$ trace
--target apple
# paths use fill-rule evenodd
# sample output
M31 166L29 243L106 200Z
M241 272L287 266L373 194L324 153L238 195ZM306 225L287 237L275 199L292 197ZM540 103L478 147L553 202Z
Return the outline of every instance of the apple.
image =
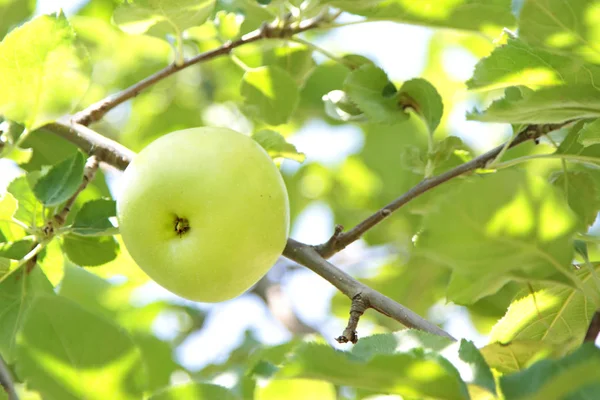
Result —
M175 294L194 301L217 302L233 298L245 292L271 268L284 249L289 229L289 207L287 191L280 172L264 149L250 137L226 128L201 127L177 131L158 138L142 150L127 167L122 177L121 189L117 199L117 215L123 242L134 260L154 281Z

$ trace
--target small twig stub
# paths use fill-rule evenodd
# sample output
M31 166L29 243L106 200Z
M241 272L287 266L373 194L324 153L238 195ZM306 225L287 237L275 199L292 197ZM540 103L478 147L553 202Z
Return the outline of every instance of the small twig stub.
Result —
M360 293L353 297L351 306L350 311L350 315L347 326L344 330L342 335L336 338L337 343L346 343L350 342L356 344L358 340L357 327L360 318L369 307L367 302Z

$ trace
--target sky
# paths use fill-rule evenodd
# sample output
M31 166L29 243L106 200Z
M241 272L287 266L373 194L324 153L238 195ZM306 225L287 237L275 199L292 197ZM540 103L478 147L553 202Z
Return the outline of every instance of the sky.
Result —
M185 366L195 371L208 363L223 361L229 352L241 342L245 329L251 329L265 344L277 344L291 339L289 332L271 316L260 299L252 294L216 305L197 304L178 298L156 284L150 282L135 293L132 302L141 305L161 298L186 303L210 312L204 329L191 335L177 350L177 358ZM432 29L384 22L367 23L336 29L315 43L336 54L357 53L373 58L394 80L401 81L419 76L425 65L428 43L432 36ZM309 270L299 269L290 273L283 282L283 288L298 315L309 324L315 327L334 345L344 349L347 345L338 345L332 340L342 332L347 321L328 316L330 300L335 292L333 286ZM332 127L315 119L291 136L290 141L306 154L309 162L316 161L332 167L340 163L348 156L361 150L363 137L358 127L351 125ZM331 235L335 222L327 205L318 202L310 205L300 216L290 232L293 238L311 244L321 243ZM496 137L481 135L481 124L465 121L465 112L471 105L465 104L451 111L451 126L453 131L475 149L481 151L500 141L506 134L501 131ZM452 335L474 340L475 344L482 345L487 340L475 331L464 308L441 304L433 311L447 313L449 322L444 328ZM444 65L452 75L464 79L469 78L476 60L465 51L450 50L444 56ZM82 0L38 0L37 14L54 12L61 8L69 15L76 11ZM175 335L177 322L173 315L165 314L156 319L154 328L156 335L167 340ZM0 160L0 188L5 187L17 171L7 160ZM412 40L396 41L392 52L388 43L377 40L383 35L390 37L410 37ZM358 241L345 250L344 254L360 254L365 244ZM360 331L362 336L369 334L369 324L361 324ZM119 176L115 176L111 186L117 192ZM298 166L285 162L284 169L293 170ZM338 255L331 260L348 259L352 257ZM305 290L310 290L311 297L304 296Z

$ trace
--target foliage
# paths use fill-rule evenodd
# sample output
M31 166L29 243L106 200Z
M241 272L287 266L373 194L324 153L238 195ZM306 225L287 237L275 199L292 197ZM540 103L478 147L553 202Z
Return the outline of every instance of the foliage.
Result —
M600 206L600 3L596 0L367 0L174 0L86 0L76 12L34 16L35 0L0 0L0 179L14 172L15 177L0 185L0 353L22 398L65 399L364 399L384 393L408 399L587 399L600 391L600 350L583 340L600 308L600 240L596 222ZM290 198L293 231L306 223L305 214L324 206L338 223L351 228L418 184L451 172L478 156L479 148L456 128L455 114L465 112L487 144L496 144L492 122L512 125L513 138L533 123L544 131L529 142L501 149L496 157L413 198L385 220L364 234L361 245L338 260L354 267L348 271L377 291L443 326L455 317L439 317L445 303L459 304L488 342L480 347L460 336L457 341L404 327L381 313L367 311L358 325L363 334L357 345L336 348L322 339L326 326L309 326L317 335L302 336L309 324L287 307L297 324L282 322L294 335L286 342L269 346L252 333L220 361L194 370L176 356L185 342L206 331L205 317L220 311L175 299L135 302L149 281L122 247L115 217L115 172L109 167L98 170L95 179L88 181L85 152L99 154L103 149L85 147L83 134L69 141L57 135L51 123L67 119L164 68L171 72L138 90L90 128L136 151L168 132L203 125L226 126L252 136L281 167ZM395 70L364 54L338 54L331 32L378 21L425 26L432 35L421 76L399 81ZM260 298L276 318L288 302L269 298L296 273L283 262L265 280L268 290L256 286L246 298ZM381 35L376 45L396 55L398 64L414 62L395 46L414 38ZM476 62L470 78L457 77L450 64L455 51ZM332 297L328 320L347 319L350 301L339 293ZM171 337L157 337L156 327L165 316L176 322ZM357 133L360 143L352 152L342 152L346 132ZM309 136L318 136L316 146L301 146ZM316 156L324 152L341 157L327 161Z

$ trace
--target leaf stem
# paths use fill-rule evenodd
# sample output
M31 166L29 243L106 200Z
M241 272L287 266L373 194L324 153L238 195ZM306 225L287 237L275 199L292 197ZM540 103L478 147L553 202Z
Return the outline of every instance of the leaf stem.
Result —
M318 52L330 59L350 69L354 69L358 66L348 60L339 57L317 45L298 37L293 37L289 39L289 40L306 46L314 51Z
M17 263L16 267L10 270L0 278L0 284L5 280L22 266L31 260L35 257L44 249L48 242L47 241L43 241L39 243Z
M550 154L536 155L525 156L509 160L505 162L497 164L494 168L498 170L514 166L524 162L535 160L546 159L559 159L587 164L596 166L600 165L600 158L576 155L570 154L565 154L554 153Z

